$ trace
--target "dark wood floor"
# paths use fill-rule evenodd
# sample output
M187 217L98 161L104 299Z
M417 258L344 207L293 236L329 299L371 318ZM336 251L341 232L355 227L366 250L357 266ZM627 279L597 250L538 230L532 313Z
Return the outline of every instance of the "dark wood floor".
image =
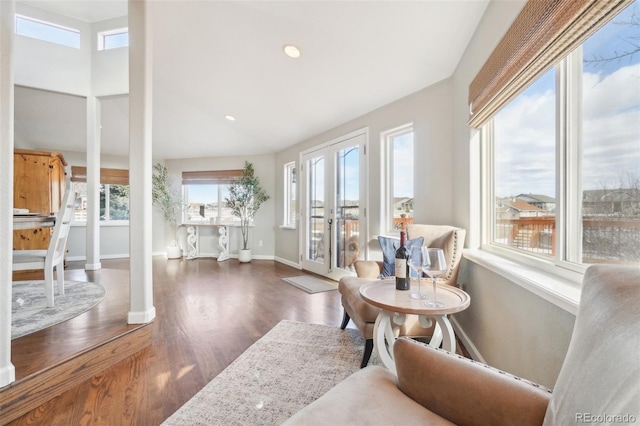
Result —
M153 323L153 345L130 357L11 423L17 425L155 425L163 421L250 346L281 320L286 319L339 326L342 313L338 291L308 294L284 282L281 278L302 274L301 271L273 261L254 260L247 264L240 264L234 259L219 263L215 259L167 260L163 257L155 257L153 261L154 302L157 316ZM50 363L59 361L107 336L127 328L128 296L129 287L128 260L104 260L100 271L85 272L80 265L69 264L66 279L101 282L108 291L105 300L92 310L74 319L34 334L12 341L12 351L17 380L35 373Z

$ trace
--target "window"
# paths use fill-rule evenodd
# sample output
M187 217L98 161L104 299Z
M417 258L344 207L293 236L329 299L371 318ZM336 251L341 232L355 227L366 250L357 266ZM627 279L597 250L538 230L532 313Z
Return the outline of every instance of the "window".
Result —
M488 241L490 245L531 256L573 269L592 263L640 263L640 125L640 83L640 51L637 47L637 36L640 25L640 10L637 0L588 38L577 48L502 108L484 128L487 152L490 186L487 190Z
M108 222L129 221L129 185L107 184L100 184L100 204L99 217L101 222ZM87 219L87 201L86 182L74 182L72 188L78 195L75 208L74 223L85 223Z
M401 228L403 223L412 223L414 214L413 207L414 192L413 188L414 170L413 130L412 123L383 133L382 138L384 146L383 151L386 155L385 162L386 194L383 201L385 208L384 224L383 229L387 232L398 232Z
M15 15L15 32L16 34L41 40L79 49L80 47L80 34L79 30L65 27L51 23L19 15Z
M129 39L128 28L121 28L123 29L118 29L100 32L98 34L98 50L105 50L118 48L125 47L129 47Z
M284 215L283 226L288 227L295 228L296 226L297 198L296 200L296 183L297 179L295 162L291 162L284 165Z
M556 150L555 141L555 69L552 69L509 104L494 117L492 139L493 145L494 217L492 242L498 244L534 253L553 254L552 235L555 230L555 190L556 186L555 155Z
M100 171L100 185L99 192L100 202L99 217L101 222L106 223L127 223L129 219L129 195L128 170L102 168ZM73 223L78 224L86 223L87 215L86 167L80 167L72 166L72 190L79 194L76 202Z
M241 175L242 170L225 170L221 171L213 171L183 172L183 195L187 208L184 212L183 222L187 223L208 222L213 221L217 223L233 222L238 219L232 215L231 210L225 206L224 200L229 194L228 189L233 180Z

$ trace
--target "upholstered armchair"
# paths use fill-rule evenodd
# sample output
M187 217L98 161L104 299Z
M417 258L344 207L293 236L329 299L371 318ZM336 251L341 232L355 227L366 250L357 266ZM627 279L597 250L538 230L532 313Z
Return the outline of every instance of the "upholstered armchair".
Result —
M360 260L355 262L356 277L343 277L339 283L339 290L344 313L341 328L345 329L351 319L365 338L365 348L361 367L365 367L368 363L373 347L373 332L376 318L380 310L366 302L362 298L359 291L363 284L379 277L384 269L382 261L372 261ZM422 237L424 246L442 248L448 263L448 272L437 279L439 283L456 286L459 267L466 234L464 229L448 226L412 224L407 227L408 239L414 239ZM399 335L417 337L430 336L431 330L422 328L418 323L417 317L409 315L405 323L398 331Z

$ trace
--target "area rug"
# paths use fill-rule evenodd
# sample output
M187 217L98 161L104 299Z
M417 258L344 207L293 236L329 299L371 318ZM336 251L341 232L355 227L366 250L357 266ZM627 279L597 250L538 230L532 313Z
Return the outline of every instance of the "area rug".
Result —
M283 278L283 280L296 287L306 292L311 294L325 291L336 290L338 287L336 282L326 279L316 277L309 275L302 275L291 277Z
M321 396L343 379L360 369L364 345L364 339L356 329L342 330L336 327L283 320L251 346L223 371L165 421L163 425L278 425ZM374 352L369 364L382 364Z
M11 338L14 339L71 319L90 309L103 300L106 292L102 285L90 282L65 281L65 295L54 294L54 307L50 308L46 307L46 298L44 288L44 281L40 280L34 281L18 281L12 283L12 300L13 304L12 315ZM22 305L16 303L19 299L23 301Z

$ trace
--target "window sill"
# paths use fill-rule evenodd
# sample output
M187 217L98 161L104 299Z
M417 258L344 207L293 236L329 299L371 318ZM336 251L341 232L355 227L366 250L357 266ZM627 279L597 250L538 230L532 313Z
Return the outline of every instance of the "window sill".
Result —
M99 224L100 227L128 227L129 225L129 221L112 221L108 222L100 221ZM86 227L88 223L84 222L79 222L75 223L71 223L70 227Z
M575 315L579 304L581 289L581 283L526 265L477 249L465 249L463 253L464 258L493 272L509 280L553 304Z
M296 226L292 225L280 225L279 228L281 229L292 230L296 230Z

